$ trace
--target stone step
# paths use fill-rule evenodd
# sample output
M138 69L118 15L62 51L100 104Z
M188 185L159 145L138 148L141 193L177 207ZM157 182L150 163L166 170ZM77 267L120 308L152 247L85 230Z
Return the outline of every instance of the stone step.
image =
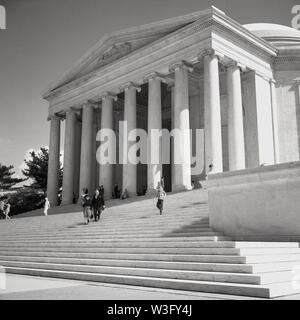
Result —
M208 231L202 232L203 231L185 233L187 232L175 232L169 231L171 232L165 232L163 233L159 232L155 233L156 232L143 234L142 233L126 234L113 233L101 234L101 233L94 235L89 234L87 235L79 235L77 236L83 239L103 238L122 238L127 239L132 238L157 237L185 237L208 236L222 236L223 234L219 232ZM15 237L12 235L4 239L2 236L2 240L17 239L15 238L22 239L34 239L37 241L54 238L50 235L27 235L23 237ZM57 239L61 239L72 238L72 235L64 234L59 235L61 236L56 236Z
M19 241L15 243L5 242L0 242L0 249L9 249L22 248L31 250L36 249L42 250L50 248L52 250L55 248L69 250L82 250L83 247L86 251L88 245L89 250L105 248L107 250L119 248L123 250L127 248L130 249L146 250L158 248L172 249L176 248L178 249L183 248L187 249L185 253L189 252L188 250L194 249L198 250L202 249L208 251L212 249L222 254L229 248L234 248L237 253L241 255L282 253L286 254L291 253L300 253L300 248L296 246L297 243L278 247L272 246L268 243L264 244L258 244L256 248L254 243L251 248L247 247L241 247L241 244L231 241L206 242L204 241L200 243L196 241L182 242L177 241L167 242L156 241L155 243L142 241L142 242L107 241L88 243L69 242L63 243L59 241L55 242L53 240L46 242L41 242L37 243L36 241L26 243Z
M34 233L33 232L29 233L13 233L14 237L19 238L23 238L25 236L34 235L32 236L44 235L42 236L50 235L54 236L63 234L68 235L76 235L80 236L85 235L91 235L101 233L101 234L116 233L122 234L133 233L149 233L166 232L166 228L164 226L156 227L151 228L151 227L144 228L141 226L137 228L129 228L125 230L124 229L108 228L105 229L100 227L96 229L86 230L88 229L67 230L59 231L61 230L53 231L41 232L41 231ZM174 226L169 226L168 229L171 232L183 232L187 233L192 232L192 233L199 232L212 232L211 228L207 225L203 226L185 226L178 225ZM1 238L5 239L10 237L13 235L8 233L9 234L1 234Z
M40 244L26 245L20 245L16 246L10 245L4 245L0 246L0 250L17 250L22 249L23 251L64 252L72 251L73 252L104 253L146 253L169 254L214 255L212 254L229 255L240 255L244 256L251 255L263 255L286 254L284 255L293 254L300 254L300 248L259 248L243 249L231 247L190 247L163 246L157 247L148 247L126 246L126 242L124 246L113 246L105 247L93 244L77 246L70 246L62 245L60 246L47 244L45 245Z
M6 271L10 273L49 277L80 280L111 283L151 287L158 288L204 292L249 296L265 298L275 297L276 295L287 294L293 294L298 292L292 287L290 282L284 282L266 285L243 284L233 283L214 282L176 279L163 278L117 275L93 273L75 272L26 268L12 267L8 267Z
M157 241L150 240L132 241L119 241L116 239L107 241L105 240L96 240L92 242L88 241L90 247L100 246L103 247L138 247L142 248L153 247L174 247L179 248L183 247L198 248L212 247L236 248L285 248L299 248L299 244L295 242L284 242L278 243L274 242L239 242L227 240L227 241L220 240L216 241L206 241L192 240L188 237L186 241L170 239L165 241L161 241L156 238ZM14 246L20 247L24 246L29 247L32 243L36 246L41 246L45 245L49 246L68 247L86 247L87 243L86 241L81 241L78 239L66 240L63 242L54 238L48 241L37 242L34 240L29 240L25 241L21 240L12 240L8 242L6 241L0 240L0 248Z
M5 256L13 256L11 255L20 256L49 257L61 257L65 258L100 259L127 260L159 261L191 262L219 263L246 263L246 257L243 257L235 255L200 255L178 254L168 254L146 253L108 253L82 252L78 252L40 251L28 251L0 250L0 255ZM297 259L295 258L294 260L300 260L300 255Z
M99 221L95 224L93 220L90 221L94 223L88 224L89 230L98 229L114 229L119 230L125 227L132 229L143 227L148 228L162 227L162 225L166 228L180 226L188 227L192 228L201 227L205 227L209 226L209 221L199 221L199 218L191 219L176 220L169 222L161 220L154 223L151 219L140 219L139 221L131 222L127 220L127 223L116 223L111 220L106 221L101 217ZM66 221L59 224L53 224L49 223L48 217L43 217L43 222L39 225L35 225L34 227L30 225L23 225L17 228L14 224L15 220L11 220L9 226L7 222L6 228L0 231L7 232L12 230L15 234L26 233L42 232L40 231L47 232L54 231L67 227L77 227L81 224L81 229L86 229L83 223L83 219L77 219L74 221ZM47 219L47 224L45 224L45 219Z
M114 242L120 242L124 243L124 238L120 239L118 237L108 238L103 239L98 236L91 239L87 238L77 237L65 239L61 239L56 237L55 238L41 239L38 241L29 238L27 239L20 239L18 240L14 239L10 239L4 240L0 238L0 243L21 243L19 242L26 243L46 243L54 241L64 243L91 243ZM194 241L203 242L207 241L211 242L232 240L230 237L222 236L199 236L195 237L191 236L192 237L148 237L130 238L130 240L138 243L141 242L148 241L153 243L160 242L169 242L176 241L187 242Z
M0 256L0 260L10 261L50 263L63 264L79 264L86 265L109 266L122 267L164 269L181 270L204 271L229 272L234 273L262 273L269 272L288 271L292 270L295 266L300 265L300 261L292 261L272 263L250 264L243 264L239 263L235 264L225 263L203 263L163 261L154 261L132 260L119 260L99 259L65 258L51 257L21 256L8 255L6 256Z
M268 273L260 275L256 274L222 272L204 271L177 270L169 269L137 268L102 266L96 266L86 265L43 263L10 261L0 260L0 264L5 267L16 267L36 269L53 270L73 272L78 272L103 274L120 275L145 277L168 278L174 279L189 280L233 283L246 284L264 284L290 281L293 275L291 271L287 271Z
M66 252L79 253L83 252L88 253L117 253L140 254L176 254L199 255L239 255L240 249L234 248L185 248L167 247L169 248L159 247L154 248L152 247L143 248L135 247L100 247L96 246L76 247L63 247L44 245L46 246L34 246L26 247L28 246L12 247L1 247L0 250L3 251L11 251L15 250L17 251L21 250L25 252ZM300 256L300 250L299 253Z
M170 208L168 212L164 212L161 216L158 212L156 208L155 211L149 211L146 207L142 212L139 207L131 214L127 212L122 208L120 208L121 213L118 214L112 213L110 209L107 209L101 213L101 220L105 222L112 221L118 223L124 222L126 223L133 222L137 222L141 219L150 219L154 222L165 220L169 220L169 222L176 221L182 221L186 219L197 219L200 221L208 221L209 215L208 210L204 210L197 208L189 208L186 210L178 210ZM14 219L12 220L17 227L25 224L29 226L32 225L32 222L43 225L45 219L51 223L58 225L60 220L64 217L69 219L72 221L83 218L83 212L82 211L78 212L58 215L49 215L46 217L42 215L34 217L30 217L23 219Z
M29 262L51 263L62 264L80 264L85 265L108 266L122 267L164 269L181 270L204 271L230 272L239 273L252 273L253 269L252 265L241 264L217 263L201 263L185 262L163 261L154 261L132 260L124 260L102 259L98 259L90 258L92 259L78 258L68 258L27 256L8 255L6 256L0 256L0 260L10 261ZM285 270L290 270L290 265L289 267ZM273 267L272 271L276 271Z

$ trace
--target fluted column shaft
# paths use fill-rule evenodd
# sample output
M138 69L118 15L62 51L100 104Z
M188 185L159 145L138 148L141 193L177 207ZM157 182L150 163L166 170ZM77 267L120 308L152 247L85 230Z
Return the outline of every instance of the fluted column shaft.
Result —
M94 111L94 107L88 104L84 104L82 112L82 126L81 149L80 173L80 194L83 188L88 188L90 194L92 194L93 190L91 190L92 182L92 170L93 172L92 165L93 165L92 161L96 161L96 159L93 159L93 129Z
M125 141L123 136L123 171L122 178L123 176L122 186L123 192L126 188L130 196L135 196L137 193L137 167L133 158L129 159L128 154L132 146L136 143L135 141ZM127 126L127 138L132 130L137 129L136 98L136 91L141 89L135 85L130 83L131 84L126 84L123 88L125 94L124 109L124 121ZM131 139L134 140L134 136L131 132Z
M189 115L189 102L188 79L188 71L193 69L190 66L182 62L170 68L174 70L175 76L174 99L174 129L178 132L179 136L175 132L174 155L174 186L175 190L187 190L191 189L191 168L190 135L189 128L190 130Z
M47 190L47 196L49 200L51 206L55 206L58 205L58 199L59 179L59 175L60 159L59 161L60 153L60 130L61 122L60 118L56 117L51 118L50 132L49 155L48 167Z
M272 78L272 80L270 80L271 93L272 113L273 132L274 152L274 156L275 164L280 163L280 156L279 137L278 118L277 102L276 91L275 82ZM299 90L299 98L300 96L300 88Z
M115 159L116 155L116 146L112 145L115 138L111 136L113 133L113 100L117 98L109 94L102 95L101 127L101 130L107 139L107 147L109 151L109 158L104 164L105 161L103 153L100 154L100 160L99 181L99 185L103 185L104 189L104 195L106 199L111 197L113 189L113 163ZM101 135L101 141L104 141L104 136Z
M157 134L151 134L151 130L161 130L162 128L161 93L161 78L157 73L153 73L146 78L148 82L148 158L147 180L148 188L148 192L156 188L158 183L161 179L162 173L162 160L161 139L159 139L159 143L157 143Z
M242 100L241 85L240 66L236 63L231 63L227 68L227 84L228 106L228 141L229 163L229 171L245 169L245 153L244 138L243 117Z
M219 79L218 58L213 52L209 52L204 54L204 95L205 117L205 143L206 165L206 171L208 171L208 166L212 164L212 173L223 172L222 145L221 119L220 106L220 100Z
M63 180L62 199L62 204L72 204L73 200L74 185L75 179L75 171L74 173L75 167L75 140L76 118L76 113L73 111L67 111L66 114L65 135L64 152Z

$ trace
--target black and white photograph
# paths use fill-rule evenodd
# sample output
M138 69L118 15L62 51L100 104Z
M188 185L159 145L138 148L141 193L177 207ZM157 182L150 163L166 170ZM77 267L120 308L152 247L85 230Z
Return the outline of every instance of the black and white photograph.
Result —
M0 300L60 301L95 300L106 305L98 312L102 319L191 319L202 302L210 301L253 301L300 300L300 1L293 0L0 0Z

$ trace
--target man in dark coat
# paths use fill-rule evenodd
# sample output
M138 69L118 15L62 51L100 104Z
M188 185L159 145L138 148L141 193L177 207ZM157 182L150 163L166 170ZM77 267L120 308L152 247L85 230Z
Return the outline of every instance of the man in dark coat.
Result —
M95 193L93 197L92 202L94 216L94 220L97 221L100 219L101 212L104 208L104 201L103 194L100 189L96 189Z

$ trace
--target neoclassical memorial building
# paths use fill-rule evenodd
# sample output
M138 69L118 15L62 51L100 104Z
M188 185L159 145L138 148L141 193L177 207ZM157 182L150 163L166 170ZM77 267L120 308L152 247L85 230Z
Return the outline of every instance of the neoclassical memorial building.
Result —
M48 196L52 205L58 205L58 170L59 166L61 121L65 120L64 165L62 197L62 204L71 204L74 193L78 196L82 187L92 190L99 185L104 185L106 197L110 197L115 183L132 194L142 193L143 188L153 189L163 175L166 191L191 189L191 182L204 180L211 164L212 168L210 174L254 168L299 160L300 148L300 31L284 26L266 23L241 25L214 6L207 10L123 30L106 35L67 72L44 91L42 95L49 103L48 119L51 123L48 177ZM112 129L118 134L120 121L127 121L127 130L141 128L148 132L152 129L177 129L181 131L192 128L191 136L169 145L171 163L145 164L120 163L99 165L96 159L97 149L100 143L97 138L97 132L102 128ZM173 164L174 156L190 155L198 152L197 165L200 169L195 175L192 171L193 163ZM155 152L162 153L162 149L149 146L148 156ZM118 159L124 157L116 147L114 156ZM117 144L124 144L123 137L117 136ZM198 128L198 139L194 138Z

